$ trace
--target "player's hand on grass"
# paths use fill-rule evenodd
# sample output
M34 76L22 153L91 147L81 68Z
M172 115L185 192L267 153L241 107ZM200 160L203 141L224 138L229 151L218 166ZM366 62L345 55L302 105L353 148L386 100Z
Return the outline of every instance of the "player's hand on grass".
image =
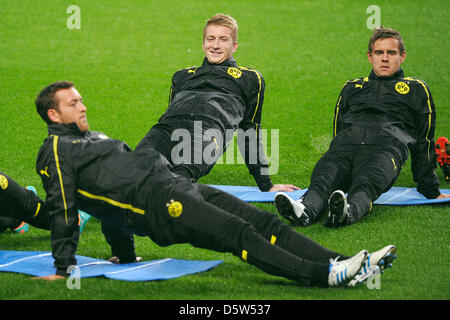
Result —
M296 190L300 190L301 188L291 184L276 184L268 191L271 192L292 192Z

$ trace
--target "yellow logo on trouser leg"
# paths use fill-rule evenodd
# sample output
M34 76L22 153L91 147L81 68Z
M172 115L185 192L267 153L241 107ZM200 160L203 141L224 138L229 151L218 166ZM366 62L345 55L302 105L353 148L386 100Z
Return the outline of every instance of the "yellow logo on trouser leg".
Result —
M178 201L174 201L172 198L169 203L166 204L167 208L168 206L168 211L169 215L175 218L179 217L182 213L183 209L182 203Z
M6 177L2 175L0 175L0 187L5 190L8 186L8 181Z

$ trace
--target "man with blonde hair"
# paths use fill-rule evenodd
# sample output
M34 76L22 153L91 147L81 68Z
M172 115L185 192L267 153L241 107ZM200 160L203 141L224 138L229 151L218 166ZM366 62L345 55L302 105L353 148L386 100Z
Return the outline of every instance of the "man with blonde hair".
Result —
M232 17L228 15L221 14L217 14L208 19L208 20L204 28L203 33L203 41L205 40L206 36L207 27L211 25L216 25L228 27L231 31L231 35L233 42L237 44L238 38L238 25L236 20Z
M169 106L166 111L138 145L135 150L144 150L155 149L165 156L174 167L174 171L195 181L208 173L233 140L233 132L237 131L239 148L250 173L262 191L291 191L299 189L292 185L272 184L268 171L268 163L264 154L261 135L261 118L265 87L264 79L257 70L238 66L233 56L238 47L238 26L236 20L230 16L222 14L216 14L207 21L203 31L203 49L205 56L202 65L180 70L173 75L169 101ZM179 133L188 133L188 141L179 141ZM181 149L179 145L188 147Z

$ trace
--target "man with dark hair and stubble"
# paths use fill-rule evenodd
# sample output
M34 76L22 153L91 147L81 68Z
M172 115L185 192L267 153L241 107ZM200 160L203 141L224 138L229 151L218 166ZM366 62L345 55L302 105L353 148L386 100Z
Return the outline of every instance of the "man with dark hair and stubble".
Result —
M343 87L335 107L333 139L328 150L317 163L313 171L309 188L302 198L294 202L287 194L279 193L275 196L275 203L280 214L296 226L307 226L317 221L328 207L328 217L325 225L331 227L345 226L357 222L372 210L373 202L383 193L389 190L395 182L410 153L413 178L417 185L417 190L428 198L449 198L450 195L440 193L439 180L435 173L436 161L434 138L436 115L435 107L429 87L423 80L411 77L405 77L401 67L406 55L403 39L397 31L389 28L375 29L369 41L367 56L372 68L369 76L348 81Z

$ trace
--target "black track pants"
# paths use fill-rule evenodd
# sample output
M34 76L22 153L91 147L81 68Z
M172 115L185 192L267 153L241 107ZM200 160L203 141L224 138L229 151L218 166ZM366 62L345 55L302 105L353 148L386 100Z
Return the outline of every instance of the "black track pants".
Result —
M35 227L50 230L49 218L45 202L31 191L21 186L14 180L0 171L0 180L1 184L0 191L0 216L11 218L17 221L24 221Z
M180 177L163 184L154 187L149 198L149 212L147 216L149 234L150 238L158 244L164 246L177 243L189 243L197 247L223 252L229 252L270 274L281 276L297 281L305 285L327 285L329 260L341 255L318 244L287 226L274 214L266 212L217 189L198 184L193 184L184 178Z
M374 201L383 193L390 189L395 182L406 159L401 159L396 153L379 146L355 145L333 146L317 163L313 171L310 185L303 198L303 204L319 218L320 214L327 209L328 203L328 199L334 190L341 190L348 193L348 203L351 205L349 210L352 216L349 223L353 223L359 220L371 210Z

